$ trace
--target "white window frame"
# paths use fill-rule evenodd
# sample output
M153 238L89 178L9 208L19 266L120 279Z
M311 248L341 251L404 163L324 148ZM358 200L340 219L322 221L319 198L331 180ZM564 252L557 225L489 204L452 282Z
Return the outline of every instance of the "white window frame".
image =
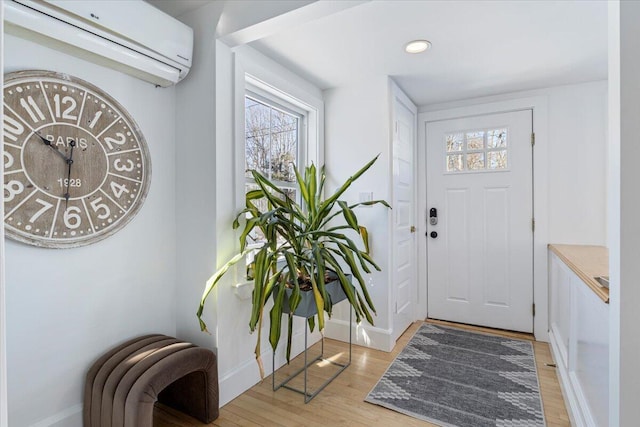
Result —
M245 169L246 165L245 136L245 96L249 91L267 99L275 99L277 104L283 105L293 111L301 113L305 116L304 125L299 127L304 131L299 143L299 149L304 157L304 165L298 161L297 167L302 169L313 162L317 167L324 164L324 102L321 90L248 46L242 46L233 49L234 53L233 64L216 64L217 67L231 67L234 76L233 99L233 120L234 124L233 137L235 143L234 176L234 211L238 212L245 207ZM247 264L251 262L251 254L247 258ZM259 247L260 243L249 247ZM244 272L237 271L244 277Z
M244 208L245 198L245 143L245 95L251 94L261 97L269 103L278 105L295 114L303 117L299 130L299 155L297 167L301 169L313 163L317 166L321 166L323 161L324 115L324 105L322 99L307 95L295 85L286 86L285 82L279 82L281 89L246 71L241 67L236 67L236 106L235 110L236 136L236 176L237 182L235 194L235 205L238 210Z
M307 149L307 125L309 112L302 109L273 93L271 93L251 83L248 77L245 89L245 93L244 98L248 97L269 106L274 109L279 110L297 117L298 121L298 135L296 159L295 167L299 170L304 168L308 164L306 155ZM296 202L300 202L301 198L301 194L297 182L275 181L268 177L273 184L280 188L295 189L297 196ZM246 170L246 166L243 170L244 183L242 191L246 193L246 184L255 184L255 179L245 176ZM246 123L245 125L245 132L242 141L245 165L246 163ZM247 249L256 249L262 246L263 242L257 242L247 244ZM247 265L253 261L253 255L247 257Z
M308 164L306 155L307 149L307 132L308 112L271 93L265 91L247 81L245 89L245 96L269 106L273 108L294 116L298 118L298 135L296 159L296 168L301 169ZM300 195L297 183L293 182L277 181L272 182L278 187L296 189L299 199ZM245 184L252 183L256 184L254 179L245 176ZM245 128L244 149L246 154L246 130Z

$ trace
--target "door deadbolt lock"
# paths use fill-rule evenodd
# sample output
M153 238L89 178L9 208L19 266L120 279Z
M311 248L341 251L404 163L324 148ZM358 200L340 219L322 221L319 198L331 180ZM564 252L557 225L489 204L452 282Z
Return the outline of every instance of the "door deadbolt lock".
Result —
M429 211L429 224L432 225L436 225L438 222L438 216L437 209L435 208L431 208Z

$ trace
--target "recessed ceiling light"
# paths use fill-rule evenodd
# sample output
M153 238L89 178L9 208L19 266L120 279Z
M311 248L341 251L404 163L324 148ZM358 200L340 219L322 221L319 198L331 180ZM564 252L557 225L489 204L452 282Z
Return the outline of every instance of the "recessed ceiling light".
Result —
M423 52L431 48L431 42L430 42L426 40L413 40L405 45L405 52L415 54Z

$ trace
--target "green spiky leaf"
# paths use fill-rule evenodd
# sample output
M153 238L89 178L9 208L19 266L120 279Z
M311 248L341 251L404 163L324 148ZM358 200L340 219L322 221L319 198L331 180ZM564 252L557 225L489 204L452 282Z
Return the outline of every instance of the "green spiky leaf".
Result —
M375 311L363 273L371 273L370 267L381 270L370 255L369 233L357 218L356 207L378 205L389 208L388 203L382 200L350 204L341 199L349 187L376 162L377 157L366 164L344 182L333 195L323 200L327 175L324 166L317 168L312 164L301 172L294 167L301 201L290 199L286 192L257 171L250 171L257 188L247 191L245 198L245 206L233 220L232 227L239 230L239 252L220 268L206 284L197 314L201 329L206 331L206 325L202 319L205 302L222 277L250 251L254 251L252 304L249 322L250 330L258 332L255 353L261 376L264 375L260 346L265 307L273 298L273 305L269 312L270 320L269 343L274 350L282 336L282 314L285 310L285 286L291 288L288 309L293 313L305 294L301 288L303 283L311 282L311 291L308 295L313 298L318 313L307 320L310 329L324 330L324 313L331 315L333 302L325 284L325 271L334 271L354 310L358 323L363 317L372 324ZM290 313L287 323L287 361L291 355L293 318ZM363 251L352 239L354 230L362 240ZM255 237L263 237L259 247L255 249ZM353 277L354 288L349 275Z

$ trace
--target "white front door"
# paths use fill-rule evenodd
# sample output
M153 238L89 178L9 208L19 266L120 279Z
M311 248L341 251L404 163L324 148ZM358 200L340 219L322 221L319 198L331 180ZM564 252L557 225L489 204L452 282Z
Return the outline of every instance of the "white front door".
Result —
M414 305L417 300L416 267L416 238L414 217L415 201L414 168L414 153L416 133L416 108L405 98L395 96L394 101L393 171L393 216L394 220L393 231L393 288L395 296L394 319L393 332L395 341L415 319Z
M532 111L527 110L426 123L427 176L427 221L437 220L437 224L427 226L428 288L427 295L428 317L457 322L525 332L533 332L533 267L532 180Z

